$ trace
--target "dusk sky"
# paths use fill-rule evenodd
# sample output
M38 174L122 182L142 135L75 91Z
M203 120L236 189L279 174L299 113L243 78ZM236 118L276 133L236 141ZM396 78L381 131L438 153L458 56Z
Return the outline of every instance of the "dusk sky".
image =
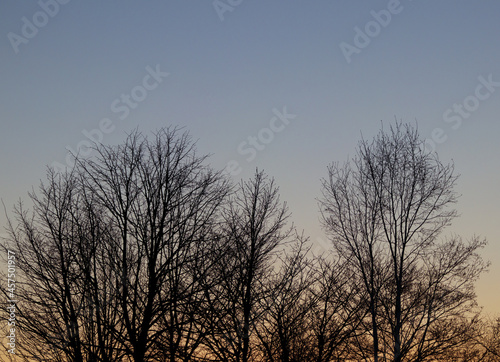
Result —
M480 1L279 1L222 0L210 1L104 1L52 0L26 1L4 0L0 5L0 125L0 195L9 213L18 198L27 199L27 192L44 180L47 165L66 166L68 150L88 154L89 137L107 144L119 144L135 127L146 134L168 125L184 127L196 141L200 153L211 153L210 164L219 170L228 166L234 180L251 177L257 167L266 171L280 187L281 199L287 201L296 227L308 234L318 250L327 243L320 227L317 200L320 195L320 179L327 175L327 165L335 161L343 162L354 155L360 137L370 140L382 126L387 127L396 119L418 124L420 134L445 163L453 161L460 176L457 191L462 195L456 207L460 215L443 235L482 236L490 242L481 254L493 264L477 285L478 301L491 315L500 313L500 187L500 140L500 1ZM6 226L5 212L1 212L0 226Z

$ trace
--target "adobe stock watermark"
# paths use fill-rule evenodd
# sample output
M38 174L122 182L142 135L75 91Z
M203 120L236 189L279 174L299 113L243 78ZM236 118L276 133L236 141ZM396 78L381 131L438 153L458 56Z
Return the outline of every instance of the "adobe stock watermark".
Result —
M489 99L496 89L500 87L500 81L495 81L490 73L487 77L481 76L478 77L478 82L473 93L465 97L462 102L455 103L443 112L442 118L444 122L450 124L453 131L457 130L461 127L464 120L469 119L474 112L478 109L482 101ZM441 144L447 141L448 135L446 131L442 128L437 127L432 130L430 137L425 140L424 146L427 151L434 152L437 144Z
M30 18L24 17L21 18L22 26L21 24L20 34L8 32L7 37L15 53L19 53L19 48L21 44L26 44L37 35L40 29L44 27L49 23L50 19L55 17L60 12L60 5L64 5L70 2L70 0L39 0L37 3L41 10L34 13Z
M8 250L7 261L8 272L7 277L7 294L8 298L7 302L8 320L8 333L7 340L8 352L15 355L16 341L16 303L18 302L16 298L16 257L14 251Z
M238 145L237 150L238 154L242 156L247 156L245 161L250 162L254 160L259 152L264 150L274 139L276 134L281 132L290 124L290 120L296 119L296 115L287 113L287 108L285 105L281 112L275 108L272 111L274 115L269 121L268 126L260 129L255 136L250 136L244 141L243 141ZM223 171L231 176L235 176L241 173L243 169L239 162L235 160L229 161Z
M348 64L352 63L352 56L355 54L360 54L362 50L370 44L372 39L376 37L381 33L382 29L387 27L391 23L393 16L401 13L404 8L401 4L400 0L389 0L386 9L378 10L380 11L371 10L370 13L373 19L368 21L363 27L354 26L354 32L355 32L352 44L345 42L341 42L339 45L342 52Z
M150 92L158 87L169 74L160 70L159 64L154 68L148 66L145 68L146 72L140 84L134 87L127 93L123 94L111 102L110 107L111 112L116 115L119 120L125 120L130 114L132 110L137 108L139 104L145 100ZM76 146L76 151L68 145L66 148L69 151L65 158L66 165L55 161L50 165L58 172L63 172L67 167L72 168L75 161L73 156L78 155L82 157L88 157L92 152L93 143L102 143L105 134L109 134L114 131L116 127L113 120L109 118L102 118L99 122L97 127L88 131L86 129L82 130L83 138Z
M239 6L244 1L242 0L214 0L212 4L221 22L224 21L224 14L227 12L233 12L235 8Z

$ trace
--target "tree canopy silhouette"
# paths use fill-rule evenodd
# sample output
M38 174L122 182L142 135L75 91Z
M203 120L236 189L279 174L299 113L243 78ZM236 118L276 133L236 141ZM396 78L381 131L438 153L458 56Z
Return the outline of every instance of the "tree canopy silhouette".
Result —
M290 223L291 215L273 178L258 169L250 179L232 183L228 176L209 167L206 155L199 155L189 134L177 128L160 129L149 138L134 130L122 144L113 147L95 143L93 158L76 157L75 168L59 174L50 168L38 191L30 192L31 211L19 201L8 224L9 235L2 244L4 251L15 249L16 261L17 332L16 357L26 361L96 362L127 361L327 362L340 361L496 361L499 354L498 321L487 321L479 315L473 284L488 265L477 254L486 242L475 237L467 241L456 235L443 237L444 230L456 216L454 187L457 179L452 165L443 164L435 154L426 152L414 126L397 123L387 131L383 130L371 141L361 140L354 160L342 165L330 164L319 202L322 223L332 242L331 250L319 256L312 255L310 241Z
M409 360L422 361L430 357L437 358L448 348L455 348L463 342L470 324L465 316L473 315L476 304L473 284L486 267L477 252L486 243L476 238L466 242L457 236L441 239L443 230L457 214L451 206L458 200L454 188L457 178L452 165L444 165L436 155L426 150L414 127L397 122L388 132L382 130L371 142L362 140L352 161L342 165L335 163L329 166L327 178L323 180L323 196L320 203L323 224L339 256L354 268L362 281L370 318L366 323L369 332L368 341L374 361L390 359L396 361ZM360 351L360 358L365 358L369 351Z

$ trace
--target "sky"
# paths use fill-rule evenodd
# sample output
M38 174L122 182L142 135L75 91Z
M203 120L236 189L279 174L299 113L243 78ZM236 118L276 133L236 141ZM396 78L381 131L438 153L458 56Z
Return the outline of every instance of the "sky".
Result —
M488 239L489 245L480 253L493 264L477 285L478 302L487 314L500 314L500 232L497 225L500 212L500 172L497 165L500 157L500 42L500 1L429 1L420 0L348 1L265 1L261 0L169 1L105 1L51 0L29 1L4 0L0 5L0 196L9 214L17 199L27 200L27 192L38 187L49 165L61 168L72 163L67 150L88 154L89 139L117 145L136 127L146 135L161 127L178 126L189 130L201 154L211 154L209 161L214 168L227 170L235 181L252 176L256 168L263 169L278 183L282 200L287 200L295 226L321 248L329 246L320 225L317 201L328 164L353 157L359 138L371 139L381 127L397 120L417 124L420 134L445 163L453 162L460 177L456 190L462 195L456 207L460 215L446 231L446 235L455 233L467 239L475 235ZM5 212L0 213L0 227L7 225Z

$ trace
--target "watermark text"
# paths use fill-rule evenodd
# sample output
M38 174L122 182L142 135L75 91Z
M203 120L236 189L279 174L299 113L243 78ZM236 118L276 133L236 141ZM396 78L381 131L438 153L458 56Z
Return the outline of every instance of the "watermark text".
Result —
M258 153L266 148L266 145L270 144L274 139L276 134L281 132L290 124L290 120L296 119L296 115L287 113L287 109L285 105L281 112L275 108L272 111L274 115L269 121L268 127L264 127L259 130L255 136L248 136L246 140L242 141L237 148L238 153L242 156L246 156L246 161L251 162L256 158ZM243 170L239 162L235 160L231 160L227 164L224 170L228 175L235 176L240 174Z
M6 35L15 53L19 53L21 44L26 44L37 35L40 29L44 27L49 23L50 19L55 17L60 12L60 5L68 4L70 0L39 0L37 3L41 10L34 13L30 18L24 17L21 18L22 25L21 26L20 33L10 32Z
M8 320L8 333L9 333L7 337L8 341L8 352L15 355L16 341L16 302L17 304L16 295L16 259L15 254L12 250L8 250L8 259L7 261L8 265L7 284L7 294L9 298L7 302Z

